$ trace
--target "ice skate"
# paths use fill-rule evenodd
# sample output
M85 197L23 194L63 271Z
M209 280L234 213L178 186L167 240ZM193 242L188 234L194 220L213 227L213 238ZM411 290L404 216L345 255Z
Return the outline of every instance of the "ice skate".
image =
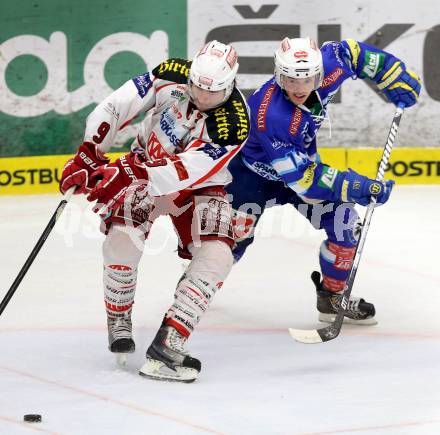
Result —
M184 348L187 338L179 333L176 329L170 326L162 325L152 343L148 349L146 355L147 360L138 373L152 379L190 383L196 379L201 369L201 364L199 360L190 356Z
M340 307L341 294L338 294L324 289L320 278L321 276L319 272L315 271L310 275L316 287L317 297L317 308L319 312L319 321L329 323L333 322ZM367 302L362 298L350 296L344 319L344 323L350 324L367 325L374 325L378 323L375 318L375 308L373 304Z
M107 318L108 328L109 350L115 354L118 365L125 366L127 357L127 354L135 352L135 343L132 337L132 329L131 314L127 314L126 316L118 318L109 317Z

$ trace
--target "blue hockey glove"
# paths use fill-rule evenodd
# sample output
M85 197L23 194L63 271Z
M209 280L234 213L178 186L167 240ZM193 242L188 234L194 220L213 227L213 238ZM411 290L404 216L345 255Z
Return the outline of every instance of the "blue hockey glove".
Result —
M413 106L417 102L421 89L421 81L417 74L410 70L404 68L403 64L396 62L390 70L385 73L378 84L378 88L384 92L389 101L393 102L396 106L400 103L403 103L407 107Z
M376 196L376 203L379 205L386 203L390 197L391 191L394 185L394 181L388 180L382 182L370 179L367 177L359 174L351 169L344 173L344 179L341 186L341 198L343 202L354 202L363 206L367 206L369 204L371 196Z

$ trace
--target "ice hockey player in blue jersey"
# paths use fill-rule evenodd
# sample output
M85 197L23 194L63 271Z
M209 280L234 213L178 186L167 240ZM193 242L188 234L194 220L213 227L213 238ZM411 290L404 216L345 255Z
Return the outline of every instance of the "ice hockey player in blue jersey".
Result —
M389 53L352 39L326 43L319 49L311 38L285 38L275 53L275 75L249 98L252 118L251 134L241 153L229 166L234 181L226 188L231 197L235 218L236 247L233 255L237 262L252 242L255 228L266 206L290 204L303 213L315 228L325 230L327 238L320 246L319 258L322 278L319 272L313 272L312 277L317 293L317 305L320 321L332 321L338 308L341 294L346 284L354 255L359 231L359 217L354 207L355 203L366 206L374 194L378 204L384 204L389 198L393 185L392 181L377 182L349 169L343 172L320 161L316 140L316 134L327 114L327 105L347 78L371 79L391 102L409 107L417 102L421 87L419 77L407 68L403 62ZM375 324L375 307L363 299L351 297L346 321L352 323Z

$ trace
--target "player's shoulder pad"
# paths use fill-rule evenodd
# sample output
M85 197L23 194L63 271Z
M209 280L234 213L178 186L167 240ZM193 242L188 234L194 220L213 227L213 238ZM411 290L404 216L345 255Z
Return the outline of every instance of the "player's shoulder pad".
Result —
M206 124L208 133L213 143L222 146L241 144L247 139L250 131L250 118L246 102L240 91L235 86L232 94L226 102L220 106L207 112Z
M351 67L352 61L352 56L347 44L344 43L344 41L327 41L321 46L321 50L323 58L324 67L329 64L337 64L342 67Z
M352 65L354 70L356 70L358 66L359 60L361 53L361 48L359 44L356 40L352 39L344 39L340 44L345 55L344 57L348 62L348 63Z
M163 62L153 69L152 73L156 78L173 82L181 84L186 84L188 79L189 72L191 65L192 61L184 59L178 58L172 58Z

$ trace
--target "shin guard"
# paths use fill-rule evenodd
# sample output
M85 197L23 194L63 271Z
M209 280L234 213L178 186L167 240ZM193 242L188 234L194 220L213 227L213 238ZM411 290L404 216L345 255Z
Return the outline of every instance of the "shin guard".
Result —
M341 292L345 287L354 257L356 246L345 246L326 240L321 244L320 251L320 262L323 278L323 287L327 290L334 292Z
M216 292L222 285L224 280L230 272L232 266L233 260L231 249L226 243L216 240L211 241L203 241L200 248L197 248L193 254L193 259L182 277L179 281L175 293L174 302L166 315L165 324L172 326L176 329L184 336L188 337L200 320L203 315L208 309Z

